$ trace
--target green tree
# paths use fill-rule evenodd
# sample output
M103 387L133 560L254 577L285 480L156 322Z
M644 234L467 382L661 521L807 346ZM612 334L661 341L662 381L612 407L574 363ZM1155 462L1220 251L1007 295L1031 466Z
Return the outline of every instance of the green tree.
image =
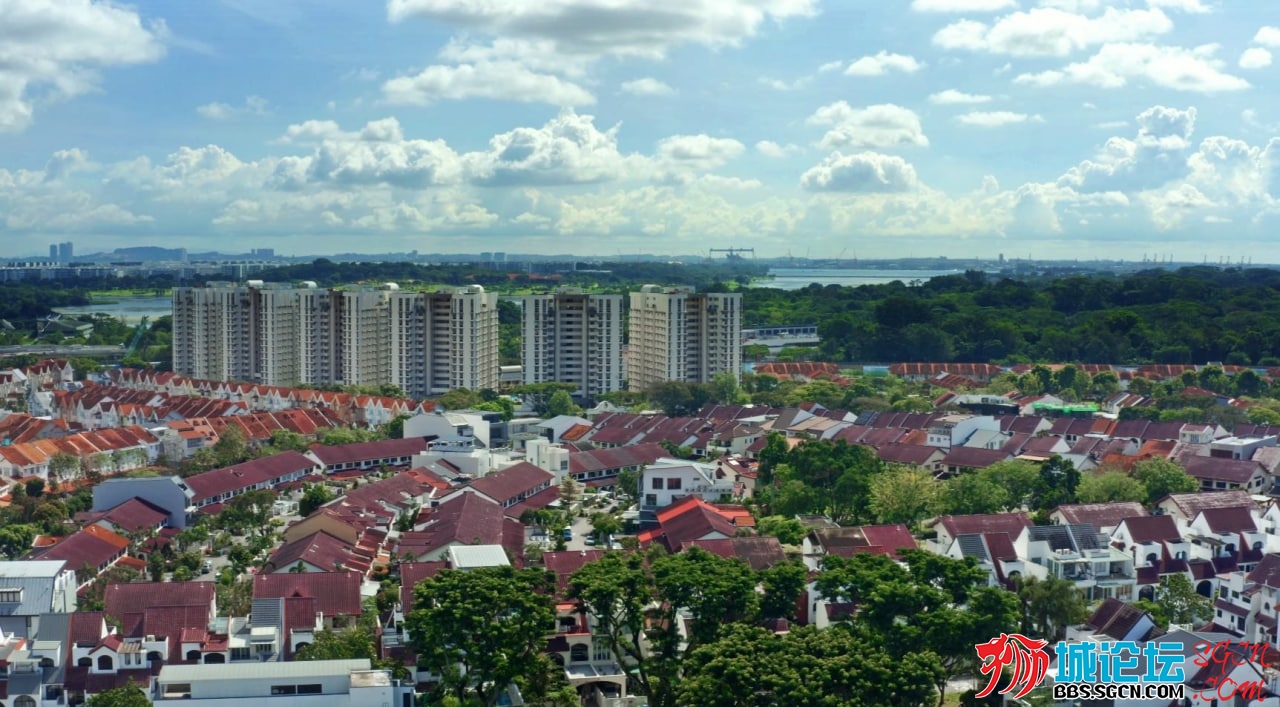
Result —
M46 487L45 480L38 478L34 478L27 481L24 486L25 494L31 498L38 498L42 496Z
M307 484L299 502L299 515L305 518L309 516L317 509L334 500L335 495L325 484Z
M807 532L805 527L797 518L775 515L762 517L757 522L756 527L758 535L778 538L780 543L786 545L800 545Z
M794 560L775 565L760 572L761 585L764 591L760 599L760 614L761 618L794 619L797 607L797 602L808 581L808 569L801 563Z
M943 483L943 488L938 494L937 506L939 514L963 515L997 513L1011 506L1011 501L1008 490L980 474L968 473L950 478Z
M247 440L243 431L238 425L227 425L223 430L213 448L213 452L220 466L231 466L245 461L249 456Z
M1064 639L1067 627L1079 624L1088 617L1088 605L1073 581L1051 577L1044 580L1032 577L1017 582L1016 593L1021 609L1021 629L1024 634L1046 639L1053 643Z
M1100 474L1090 474L1083 477L1076 494L1076 500L1081 503L1102 503L1118 501L1128 501L1145 502L1147 498L1146 488L1141 482L1120 471L1107 471Z
M1199 482L1193 477L1189 476L1183 468L1175 463L1163 458L1153 458L1137 462L1132 469L1132 477L1143 485L1146 491L1146 503L1152 506L1167 495L1179 493L1193 493L1200 488Z
M446 410L455 410L470 409L483 402L477 393L465 388L460 388L449 391L437 398L437 403Z
M1196 625L1212 617L1213 609L1210 599L1197 593L1190 580L1183 574L1176 574L1163 577L1154 597L1154 601L1141 600L1134 603L1137 607L1149 612L1156 623L1167 629L1170 624Z
M902 523L910 525L926 517L936 505L940 485L931 472L920 467L898 466L876 476L871 480L870 509L879 523Z
M547 406L547 415L552 417L557 416L573 416L581 413L581 409L574 402L569 392L565 390L556 390L549 398Z
M139 685L132 682L128 685L111 689L90 696L85 703L86 707L151 707L151 700Z
M65 452L58 451L54 453L50 458L48 463L50 478L65 480L72 478L77 474L80 468L80 459L75 455Z
M1064 504L1074 503L1081 476L1072 462L1054 454L1049 460L1042 463L1040 469L1040 481L1033 495L1033 508L1037 510L1050 510Z
M0 554L10 560L16 560L30 550L38 531L34 526L27 524L13 524L0 527Z
M592 514L590 521L598 543L607 548L610 535L621 532L622 528L622 523L617 517L610 513L605 513L601 512Z
M218 582L215 589L217 604L220 612L231 617L247 616L251 612L253 593L253 579L233 579L227 583Z
M441 676L443 692L462 700L473 693L485 707L496 705L500 695L517 679L528 680L532 669L543 664L538 661L555 617L544 572L532 569L518 570L511 567L488 567L467 571L445 570L415 586L415 608L405 620L421 667Z
M788 456L790 448L787 442L785 435L780 432L769 432L766 438L765 446L758 455L760 484L765 485L772 483L774 471L778 465L785 462Z
M372 634L365 626L353 625L337 631L323 630L315 635L315 640L297 652L295 660L302 661L360 659L368 659L375 668L384 668L400 673L397 677L407 677L407 672L402 665L397 665L392 661L385 661L381 658Z
M741 404L748 401L746 394L742 392L738 379L731 371L722 371L714 376L710 385L712 401L727 405Z
M1009 496L1009 508L1020 509L1029 504L1039 483L1040 469L1035 463L1024 460L1015 459L996 463L979 471L979 475L1006 490Z
M569 584L569 595L580 601L597 621L597 632L620 662L634 666L634 672L628 673L628 691L637 694L649 694L655 685L664 679L669 681L673 675L670 664L661 663L644 647L648 625L646 609L655 598L656 592L645 558L639 553L608 553L599 560L585 565L571 576Z
M717 641L698 648L688 662L674 702L691 707L825 707L832 704L844 707L919 707L937 702L936 684L946 677L937 655L926 650L899 658L868 642L852 631L839 627L821 630L806 626L780 637L756 626L729 626Z

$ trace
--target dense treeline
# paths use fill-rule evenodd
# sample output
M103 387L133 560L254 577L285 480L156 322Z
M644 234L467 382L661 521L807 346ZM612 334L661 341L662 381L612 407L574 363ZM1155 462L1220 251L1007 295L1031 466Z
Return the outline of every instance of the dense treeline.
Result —
M752 288L744 290L745 325L817 323L823 340L818 356L838 361L1042 361L1100 363L1199 363L1214 361L1244 365L1280 365L1280 322L1271 314L1280 308L1280 270L1191 267L1173 271L1152 270L1121 277L1102 275L1078 276L1035 282L991 278L981 271L937 278L911 288L901 283L853 288L815 285L793 292Z
M269 281L314 281L323 287L361 282L391 282L457 286L475 284L488 286L545 287L559 284L621 289L648 283L702 286L722 282L745 284L765 273L766 268L745 263L719 262L684 264L658 263L606 263L583 265L584 270L571 270L569 264L547 264L547 271L531 274L462 265L422 265L406 262L338 263L322 258L309 263L291 265L264 271L254 277Z

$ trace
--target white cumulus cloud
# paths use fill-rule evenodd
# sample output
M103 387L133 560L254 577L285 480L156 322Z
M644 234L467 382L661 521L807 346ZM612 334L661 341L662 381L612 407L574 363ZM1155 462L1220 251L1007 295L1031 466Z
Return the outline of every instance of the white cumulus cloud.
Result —
M35 115L33 93L37 93L45 100L70 98L95 90L99 82L97 71L103 68L144 64L157 61L165 54L166 26L161 21L145 22L134 8L112 2L93 0L5 0L0 6L0 133L21 131L30 125Z
M517 62L502 61L475 64L445 65L433 65L412 76L399 76L383 84L384 97L391 103L421 105L444 99L455 100L473 98L483 98L532 103L545 103L557 106L575 106L593 104L596 100L591 93L575 83L555 75L536 72Z
M998 127L1027 122L1043 122L1043 118L1038 115L1032 115L1007 111L995 111L993 112L971 112L957 116L956 120L965 125L981 127Z
M1017 6L1016 0L912 0L911 9L918 12L995 12L1015 7Z
M1103 14L1092 17L1049 7L1041 7L1006 15L989 25L978 21L960 20L934 33L933 44L945 49L976 51L1027 57L1064 57L1078 51L1113 42L1133 42L1168 33L1173 29L1173 22L1160 9L1118 9L1110 6Z
M622 83L620 87L622 91L633 95L644 96L655 96L670 95L674 93L674 89L665 83L653 78L646 77Z
M1256 33L1253 40L1255 43L1272 48L1280 48L1280 27L1270 26L1262 26Z
M1192 49L1148 44L1118 43L1105 45L1088 60L1071 64L1061 69L1032 74L1023 74L1015 78L1015 82L1045 87L1063 84L1082 84L1112 89L1125 87L1132 79L1144 79L1160 87L1181 91L1208 93L1248 89L1250 84L1243 79L1223 71L1225 65L1216 55L1220 47L1216 45L1206 45Z
M1239 67L1243 69L1254 69L1263 68L1271 65L1273 56L1270 51L1264 48L1257 47L1253 47L1245 50L1241 55L1238 62Z
M829 130L819 143L824 149L867 148L880 149L909 146L929 146L929 140L925 135L918 115L912 110L893 104L882 104L856 109L843 100L820 108L806 121L812 125L831 126Z
M757 35L765 24L813 15L817 10L817 0L682 0L678 2L655 2L651 0L551 0L543 2L524 0L388 0L387 13L392 23L421 18L469 32L519 39L547 41L554 52L565 55L604 56L626 56L660 59L675 47L692 44L713 47L736 46Z
M929 102L940 105L955 105L978 104L989 103L992 99L990 95L971 94L952 89L949 89L929 95Z
M922 69L924 65L911 56L881 51L875 55L863 57L851 63L845 71L845 75L856 76L880 76L891 72L914 73Z
M270 111L268 103L265 99L258 96L248 96L242 105L238 106L220 102L214 102L202 105L196 108L197 113L204 117L215 120L228 120L243 115L267 115Z
M805 172L801 178L801 186L807 190L819 192L849 192L883 194L901 193L918 189L920 184L914 167L901 157L869 152L847 155L834 152L817 165Z
M761 140L754 145L757 152L766 157L778 159L785 157L800 150L798 146L790 144L784 145L768 140Z

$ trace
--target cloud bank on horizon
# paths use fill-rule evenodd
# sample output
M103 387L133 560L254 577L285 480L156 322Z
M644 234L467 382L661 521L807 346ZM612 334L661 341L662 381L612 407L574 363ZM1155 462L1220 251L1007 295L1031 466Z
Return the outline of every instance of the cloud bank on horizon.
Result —
M80 253L131 244L239 251L267 245L284 254L379 252L699 253L713 246L754 247L758 256L855 253L860 257L929 256L1135 257L1157 252L1187 259L1245 255L1272 242L1280 219L1280 103L1272 52L1280 49L1280 32L1266 4L1211 0L918 0L882 3L797 0L388 0L385 4L306 0L118 3L110 0L11 0L0 4L0 256L39 255L52 240L74 239Z

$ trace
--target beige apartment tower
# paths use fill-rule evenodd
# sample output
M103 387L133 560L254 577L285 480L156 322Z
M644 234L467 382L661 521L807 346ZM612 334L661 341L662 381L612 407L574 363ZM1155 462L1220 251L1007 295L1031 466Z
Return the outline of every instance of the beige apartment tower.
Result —
M628 388L633 391L644 391L656 384L669 381L708 383L719 373L728 372L740 379L742 298L741 293L698 293L690 287L671 288L646 284L641 290L630 294L628 359L627 364Z
M497 296L474 286L434 293L402 292L395 283L347 290L327 290L308 282L298 286L250 282L246 284L211 283L206 287L175 288L173 295L173 364L176 372L202 379L247 381L271 385L330 384L373 386L392 383L414 399L437 395L457 387L498 388L498 341Z
M560 382L576 385L575 397L593 399L602 394L619 390L623 387L622 344L623 295L604 295L586 294L581 289L564 287L551 294L533 295L522 298L522 374L524 384Z

